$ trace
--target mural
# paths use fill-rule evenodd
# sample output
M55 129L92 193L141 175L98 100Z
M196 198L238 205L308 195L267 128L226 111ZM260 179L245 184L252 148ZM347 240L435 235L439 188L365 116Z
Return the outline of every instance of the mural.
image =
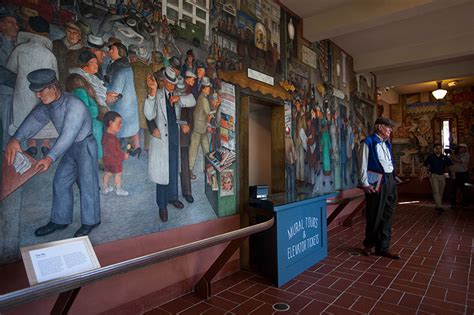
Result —
M140 235L211 219L236 213L236 184L235 87L219 80L217 69L234 69L238 67L237 41L218 41L218 25L227 13L222 6L218 8L203 1L190 4L184 1L135 1L128 4L85 0L66 2L60 7L23 1L10 1L1 7L1 72L12 76L1 82L2 104L2 169L19 171L18 177L2 177L2 246L2 262L17 259L18 247L90 233L93 244ZM35 113L39 100L30 88L29 73L40 68L47 68L59 79L59 87L69 103L83 102L88 115L75 123L81 125L81 131L72 135L74 144L67 146L55 157L64 135L75 128L56 117L43 119L51 121L37 133ZM91 163L83 167L96 174L92 182L82 182L81 173L65 174L66 159L72 168L81 154L86 154ZM12 167L7 164L7 150L12 139L18 139L22 150ZM48 159L54 161L46 172L32 171ZM83 140L91 143L90 147L76 151L77 143ZM236 36L245 32L234 24ZM151 90L156 92L155 100L150 100ZM173 92L169 97L162 97L165 91ZM76 96L69 100L66 92ZM97 152L89 156L91 150Z
M302 21L271 0L247 1L168 0L154 1L92 1L88 0L56 2L13 0L1 3L0 12L0 82L2 163L1 246L1 262L17 260L19 247L88 234L94 244L132 237L235 214L239 187L236 160L239 146L237 142L238 98L240 87L222 80L223 74L240 75L246 79L249 68L274 79L275 85L268 88L290 94L285 106L286 187L290 191L303 191L322 194L357 186L357 144L368 133L374 112L370 87L374 87L375 78L360 83L354 74L352 58L329 41L310 43L302 38ZM58 85L42 89L52 75L58 78ZM27 74L38 69L50 69L34 78ZM30 84L36 80L38 93L32 92ZM79 169L89 170L85 176Z
M390 105L397 108L396 112L401 111L400 119L394 119L398 126L394 128L393 137L393 145L398 175L408 177L418 177L424 160L432 151L433 143L444 143L445 149L450 149L449 154L455 154L458 144L465 143L469 148L473 146L472 117L472 107L474 99L472 95L472 87L461 87L449 91L444 100L438 101L428 92L405 95L400 96L401 104ZM442 140L443 121L447 121L449 126L449 138Z

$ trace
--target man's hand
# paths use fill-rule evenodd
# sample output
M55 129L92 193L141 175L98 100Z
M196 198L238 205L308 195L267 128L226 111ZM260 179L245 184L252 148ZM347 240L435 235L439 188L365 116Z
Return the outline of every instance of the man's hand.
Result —
M39 168L40 172L45 172L48 170L52 163L53 162L51 158L47 156L47 157L44 158L38 161L34 169L37 170L38 170Z
M376 190L370 185L361 187L364 191L364 192L369 194L376 193Z
M171 105L173 105L177 102L179 101L180 97L181 96L177 96L173 95L170 97L170 101Z
M108 104L112 104L116 102L118 98L119 93L111 91L112 92L107 92L106 97L106 103Z
M5 154L7 161L7 163L9 166L13 164L15 157L17 151L22 152L21 147L19 141L14 138L12 138L7 144L5 150Z
M157 82L152 74L148 74L146 80L148 88L148 92L149 96L154 97L156 96L157 91L158 87L158 83Z
M161 139L161 134L159 130L158 129L154 129L152 133L152 136L156 138Z
M189 125L181 125L181 130L184 134L188 134L190 130L190 129Z

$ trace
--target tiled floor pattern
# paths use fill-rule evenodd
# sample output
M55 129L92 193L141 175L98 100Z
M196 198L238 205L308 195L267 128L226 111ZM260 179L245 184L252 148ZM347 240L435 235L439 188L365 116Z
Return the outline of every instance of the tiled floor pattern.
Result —
M298 314L412 314L474 314L474 274L471 270L474 242L474 209L449 210L443 215L436 214L433 206L425 203L398 206L393 226L392 251L401 253L402 259L397 261L379 257L352 256L350 252L359 251L363 237L364 222L360 217L351 228L341 227L329 232L329 254L327 258L312 267L279 289L272 286L267 280L256 274L242 271L214 284L214 297L207 301L203 300L190 293L150 311L146 315L169 314L273 314L279 313ZM291 308L285 312L276 312L271 305L280 302L287 303Z

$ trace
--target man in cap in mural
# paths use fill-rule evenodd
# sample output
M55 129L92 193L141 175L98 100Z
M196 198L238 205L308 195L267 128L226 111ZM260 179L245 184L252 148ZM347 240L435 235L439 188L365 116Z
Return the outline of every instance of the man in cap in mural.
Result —
M68 93L63 93L57 80L55 71L50 69L39 69L28 74L29 88L33 91L40 102L26 118L7 145L5 154L9 165L13 163L16 153L21 151L20 143L32 137L51 121L60 133L58 138L47 155L36 163L35 167L45 173L54 162L61 158L53 179L53 195L50 222L34 231L36 236L44 236L66 228L73 220L74 193L72 186L76 181L79 187L82 226L75 232L74 237L88 235L100 222L100 207L97 144L92 133L92 125L90 116L87 108L82 101Z
M191 179L196 179L196 176L193 172L199 147L201 148L204 155L209 153L209 140L207 133L208 118L211 110L208 98L211 91L211 83L208 77L203 77L201 84L201 92L197 100L197 104L194 110L193 117L193 130L191 136L191 141L189 151L189 164L191 176Z
M16 45L18 31L20 30L15 16L11 11L6 8L0 9L0 67L5 67L9 57ZM2 126L3 138L3 145L8 141L8 128L11 123L11 117L13 93L12 87L0 85L0 121ZM3 79L5 79L6 75L2 73Z
M425 160L423 164L420 176L420 181L429 173L430 184L431 184L433 196L436 206L435 210L440 214L444 212L442 205L442 199L445 186L445 176L444 176L446 169L449 169L452 174L453 169L452 167L453 163L449 157L443 154L443 149L441 144L437 143L433 145L433 152Z
M392 129L396 125L389 119L380 117L375 120L375 132L366 138L361 144L359 163L359 186L365 191L366 209L366 221L365 238L363 242L363 254L370 257L372 250L375 246L375 254L392 259L400 259L399 254L390 252L391 227L397 201L397 192L391 146L389 139ZM376 190L373 185L369 180L375 172L382 175L380 190Z
M57 72L57 62L56 58L52 52L52 43L48 38L50 27L48 22L40 16L29 17L28 25L26 32L18 32L17 45L11 54L6 65L7 69L15 73L17 77L13 94L13 103L12 107L13 117L12 123L9 127L9 134L13 135L27 116L37 104L37 99L34 92L29 89L29 85L26 76L32 71L43 68L51 69ZM59 135L53 125L49 123L33 137L29 137L27 153L33 157L38 153L37 144L37 140L42 140L42 144L41 151L45 157L49 149L49 139L54 139Z
M167 67L164 71L164 87L158 90L158 84L153 75L149 74L147 77L148 95L145 101L144 110L145 117L149 120L154 120L156 127L155 136L151 137L150 145L148 169L149 176L152 181L156 183L156 200L159 210L160 219L165 223L168 219L168 212L167 208L168 202L178 209L182 209L185 205L178 198L178 172L179 150L179 130L177 122L177 116L179 96L173 95L178 80L175 73L171 67Z
M69 22L64 25L66 35L61 39L53 41L53 52L57 59L58 67L59 80L64 87L66 78L68 75L70 69L75 68L79 66L79 55L82 50L83 46L82 39L82 30L75 22Z

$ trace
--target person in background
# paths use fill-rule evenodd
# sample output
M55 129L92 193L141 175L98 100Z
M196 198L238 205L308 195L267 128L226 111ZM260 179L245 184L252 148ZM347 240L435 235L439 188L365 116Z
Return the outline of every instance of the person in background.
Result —
M32 137L51 121L59 132L58 138L47 155L36 163L35 168L45 173L55 161L60 160L55 172L53 181L52 204L51 215L48 223L35 231L35 236L44 236L65 228L73 222L74 194L73 186L76 182L79 188L82 226L75 232L74 237L87 236L100 222L101 218L99 188L97 145L92 133L91 118L85 105L80 99L68 93L63 93L57 80L55 71L51 69L39 69L29 73L26 78L30 83L29 87L40 101L25 119L7 144L5 156L9 165L13 164L16 152L21 151L20 143Z
M53 52L57 59L58 65L58 69L59 81L64 88L66 78L69 74L69 70L73 68L79 67L79 55L83 49L82 34L82 30L76 23L72 22L67 22L64 26L66 35L61 39L53 41Z
M452 172L452 167L453 163L449 157L443 154L441 144L437 143L433 145L433 152L425 160L422 167L420 177L420 182L429 173L429 177L432 189L433 196L436 206L435 210L440 214L444 212L444 210L442 207L442 202L443 194L445 186L445 175L446 168L449 168L451 174Z
M19 28L15 15L4 7L0 12L0 67L5 67L9 57L16 45L17 36ZM11 123L13 94L13 89L4 85L0 85L0 118L3 134L3 142L5 145L9 138L8 133L8 128Z
M470 156L467 144L460 144L456 155L452 156L452 160L454 164L453 168L455 173L455 179L453 182L451 197L451 207L455 209L457 202L457 192L460 188L462 195L462 205L466 208L469 204L469 197L468 192L465 185L469 180L469 166Z
M390 135L395 124L389 119L380 117L375 120L375 132L369 136L361 143L359 163L359 187L364 190L366 203L366 221L365 238L363 242L363 254L370 257L375 246L375 254L392 259L401 259L399 254L390 252L390 246L392 223L397 201L397 191L391 145L389 141ZM369 172L382 174L380 191L375 190L373 186L369 183Z
M286 180L286 191L289 195L296 193L295 183L296 185L296 170L295 163L297 159L297 154L291 133L291 130L289 126L285 126L285 153L286 159L285 157Z
M102 123L98 119L99 111L97 103L98 103L96 94L92 86L88 83L86 79L80 75L75 73L69 75L66 80L66 91L72 94L81 99L83 103L87 106L89 113L91 117L92 125L92 133L97 142L99 165L102 158L102 144L101 146L103 132Z
M123 168L122 163L129 158L129 153L126 153L121 150L120 143L117 136L122 126L122 117L116 112L110 111L104 114L103 123L105 131L102 139L102 143L104 151L104 155L103 159L104 169L102 193L107 194L113 191L114 187L110 186L109 183L112 176L114 176L115 191L118 196L128 196L130 193L122 188L122 176Z
M18 32L17 45L11 54L5 67L16 74L16 83L14 88L12 109L13 119L9 129L9 134L13 135L29 114L37 104L37 98L32 90L30 90L27 78L28 73L38 69L51 69L56 72L58 68L56 58L52 52L52 43L48 38L50 27L49 23L43 18L38 16L34 16L29 18L26 32ZM52 123L48 123L39 132L28 139L26 152L32 157L36 157L38 150L37 148L38 140L42 140L41 149L43 156L47 156L50 145L50 139L57 138L58 133Z

